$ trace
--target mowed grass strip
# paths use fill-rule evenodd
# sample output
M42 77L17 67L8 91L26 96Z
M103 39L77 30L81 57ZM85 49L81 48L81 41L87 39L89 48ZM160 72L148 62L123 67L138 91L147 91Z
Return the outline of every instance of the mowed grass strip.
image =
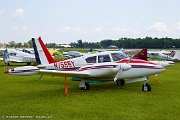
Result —
M106 83L90 84L92 88L88 91L80 90L78 86L80 82L75 82L68 79L69 85L69 93L67 97L64 92L65 84L62 77L43 76L39 81L36 80L40 77L39 75L29 76L19 76L5 75L4 73L3 62L0 62L0 105L0 116L32 116L35 120L37 116L50 116L51 119L68 119L81 120L85 119L94 120L121 119L126 120L133 119L142 120L146 119L163 120L175 120L179 119L180 103L180 75L179 73L180 63L177 63L173 66L167 67L167 70L156 77L152 76L162 83L158 83L151 79L149 82L151 84L152 90L151 92L142 92L141 89L143 82L131 83L124 86L116 86L116 84L112 82L110 83ZM13 64L8 68L12 68L17 66L21 64Z

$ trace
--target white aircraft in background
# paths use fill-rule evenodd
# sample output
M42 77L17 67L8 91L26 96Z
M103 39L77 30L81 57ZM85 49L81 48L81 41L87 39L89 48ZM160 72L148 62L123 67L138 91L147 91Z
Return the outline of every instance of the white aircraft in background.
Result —
M153 75L161 72L165 70L162 66L148 61L138 59L134 59L126 58L126 56L123 52L119 53L119 51L107 51L94 54L90 54L68 60L59 61L55 61L50 54L47 49L40 37L36 40L32 39L37 63L40 65L36 66L31 66L19 67L5 71L5 74L18 75L31 75L35 74L48 75L54 75L68 77L72 77L79 78L80 82L79 87L82 89L86 90L90 88L89 83L88 85L87 80L97 81L116 81L118 86L119 85L124 85L125 81L127 83L141 81L145 81L142 87L143 92L144 91L151 91L151 87L147 82L150 75Z
M65 58L66 59L74 58L86 55L87 54L91 54L93 50L91 47L88 52L89 53L83 53L78 51L74 51L64 52L63 50L63 55Z
M147 48L142 49L139 53L138 53L134 56L133 57L133 58L138 59L140 59L148 61L147 57L148 59L147 54ZM152 61L149 60L149 61L160 65L164 67L170 66L175 64L174 63L173 61L158 61L152 60L154 61L150 60Z
M139 51L136 49L124 49L122 48L119 50L127 54L130 53L135 53Z
M29 49L25 48L27 49L24 48L23 49L19 49L20 51L31 54L34 54L34 52L33 48L27 48Z
M56 56L60 56L58 55L62 56L62 54L57 50L60 50L55 48L51 48L47 50L50 52L51 56L55 57Z
M147 51L147 56L148 58L157 59L169 60L173 60L173 58L168 55L171 54L167 51Z
M9 60L8 64L9 66L10 62L23 63L27 63L27 65L31 65L29 64L34 63L36 62L35 55L33 54L26 53L19 50L17 50L12 48L8 48L10 49L7 48L9 54ZM1 52L3 52L6 48L1 48ZM0 60L3 60L3 58L0 58Z
M174 62L180 61L180 50L172 50L174 51L170 51L172 52L170 56L171 56Z

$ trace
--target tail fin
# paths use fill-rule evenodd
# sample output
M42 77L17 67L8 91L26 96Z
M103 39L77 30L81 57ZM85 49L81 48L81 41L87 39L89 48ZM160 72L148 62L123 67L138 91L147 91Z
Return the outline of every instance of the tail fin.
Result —
M180 61L180 50L174 51L174 54L171 56L173 57L168 57L168 60L179 61Z
M93 50L93 48L90 48L88 52L88 54L92 54Z
M132 57L135 59L140 59L148 61L147 60L147 48L142 49L139 53L138 53L134 56Z
M53 58L46 47L41 38L40 36L36 41L33 37L32 40L33 46L35 53L36 60L39 66L40 65L48 64L52 63L57 62L57 61L53 59Z
M92 53L93 49L94 48L90 48L89 51L89 53Z

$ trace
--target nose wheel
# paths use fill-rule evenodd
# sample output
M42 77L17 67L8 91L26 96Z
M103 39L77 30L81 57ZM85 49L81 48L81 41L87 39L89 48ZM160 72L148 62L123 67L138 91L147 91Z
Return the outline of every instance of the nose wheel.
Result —
M142 91L148 92L146 91L151 91L151 87L150 84L149 84L146 82L145 82L142 87Z
M118 80L116 81L117 85L119 85L124 86L125 82L125 80Z

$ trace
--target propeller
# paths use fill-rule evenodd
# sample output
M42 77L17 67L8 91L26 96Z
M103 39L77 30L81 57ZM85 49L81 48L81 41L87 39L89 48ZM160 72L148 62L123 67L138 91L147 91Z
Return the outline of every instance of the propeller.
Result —
M114 76L114 81L118 81L117 80L123 72L124 71L131 69L131 65L130 65L126 63L121 63L118 67L119 70L118 71L115 77Z
M128 59L127 63L124 63L118 66L119 68L119 69L115 77L114 76L114 81L117 81L118 77L119 78L123 71L125 71L131 69L131 65L129 65L129 63L133 57L132 55L129 60Z

